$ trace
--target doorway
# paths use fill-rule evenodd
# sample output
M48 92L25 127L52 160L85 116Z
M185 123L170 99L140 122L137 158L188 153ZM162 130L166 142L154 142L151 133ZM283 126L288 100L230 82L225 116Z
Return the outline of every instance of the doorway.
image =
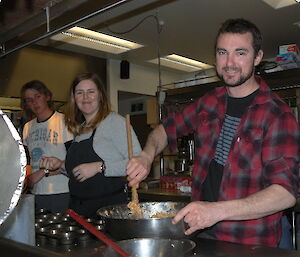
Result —
M142 148L144 147L148 136L152 129L147 123L146 100L153 96L122 91L118 91L118 113L123 116L130 113L131 124L137 136Z

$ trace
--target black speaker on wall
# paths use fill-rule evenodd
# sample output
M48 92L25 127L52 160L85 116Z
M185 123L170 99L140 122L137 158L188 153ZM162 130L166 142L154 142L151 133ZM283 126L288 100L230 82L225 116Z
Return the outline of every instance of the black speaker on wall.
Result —
M130 63L126 60L122 60L120 64L120 78L123 79L129 79L130 71Z

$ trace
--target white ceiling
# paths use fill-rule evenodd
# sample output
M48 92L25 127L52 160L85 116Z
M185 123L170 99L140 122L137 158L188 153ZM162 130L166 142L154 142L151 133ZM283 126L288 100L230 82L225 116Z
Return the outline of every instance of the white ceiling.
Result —
M162 28L160 35L159 46L160 56L162 56L174 53L213 65L214 63L214 46L215 36L220 25L224 21L229 18L244 18L249 20L256 24L260 29L264 37L263 46L265 54L265 59L274 58L278 53L278 46L286 44L297 43L300 47L300 27L294 24L300 21L300 3L291 6L278 9L274 9L261 0L177 0L148 11L139 14L112 25L108 29L101 26L100 31L104 32L145 45L145 47L120 55L110 55L100 52L69 45L62 45L50 43L52 47L78 52L100 57L122 59L126 59L132 62L145 64L147 60L158 57L158 41L157 24L153 16L157 16ZM138 6L144 6L154 1L146 0L132 1L110 12L106 12L79 24L79 25L97 30L97 25L108 19L121 13L126 13L126 8L131 10ZM111 30L117 32L131 31L125 34L120 35L111 33ZM44 40L42 44L49 44L50 40ZM165 1L156 1L157 2L167 2ZM145 20L139 24L144 18Z

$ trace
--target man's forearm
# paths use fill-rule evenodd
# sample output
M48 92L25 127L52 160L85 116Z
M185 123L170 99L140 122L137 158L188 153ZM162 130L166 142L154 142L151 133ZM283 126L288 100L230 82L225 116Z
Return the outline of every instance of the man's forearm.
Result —
M274 184L263 190L257 193L253 194L246 198L229 201L217 202L219 213L221 217L221 220L244 220L260 218L280 211L294 206L296 200L294 196L287 191L286 189L279 185Z
M143 156L143 155L147 157L151 163L152 163L156 155L157 155L163 151L163 150L167 145L167 136L163 126L161 125L160 125L154 129L149 135L145 146L141 155Z
M148 176L149 172L150 172L152 163L156 155L160 153L167 145L167 136L163 126L160 125L154 129L149 135L145 146L143 150L139 156L135 156L128 161L126 168L127 178L129 181L129 186L137 185Z

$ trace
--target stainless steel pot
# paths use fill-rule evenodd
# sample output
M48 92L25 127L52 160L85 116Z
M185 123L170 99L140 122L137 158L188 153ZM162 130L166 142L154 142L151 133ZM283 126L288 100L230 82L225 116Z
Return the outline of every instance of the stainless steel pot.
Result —
M12 123L6 115L0 110L0 144L1 148L0 155L0 161L1 165L0 174L1 179L0 182L0 193L1 197L0 208L0 226L12 212L17 204L22 192L26 171L26 156L24 148L22 144L21 139L17 131Z
M120 205L114 205L102 208L97 211L97 213L105 222L105 231L116 240L120 240L134 238L150 238L155 237L164 238L181 239L187 237L184 233L186 228L185 224L182 220L178 223L176 225L172 224L172 219L180 209L184 207L187 203L179 202L146 202L140 203L143 213L143 218L139 219L136 219L132 217L126 204ZM157 214L171 214L173 217L157 218L152 217Z
M142 238L140 239L135 239L120 241L116 243L129 253L133 257L178 257L186 257L192 255L192 251L196 244L192 241L187 239L180 240L164 239ZM100 255L106 257L117 257L120 255L111 248L107 246Z

